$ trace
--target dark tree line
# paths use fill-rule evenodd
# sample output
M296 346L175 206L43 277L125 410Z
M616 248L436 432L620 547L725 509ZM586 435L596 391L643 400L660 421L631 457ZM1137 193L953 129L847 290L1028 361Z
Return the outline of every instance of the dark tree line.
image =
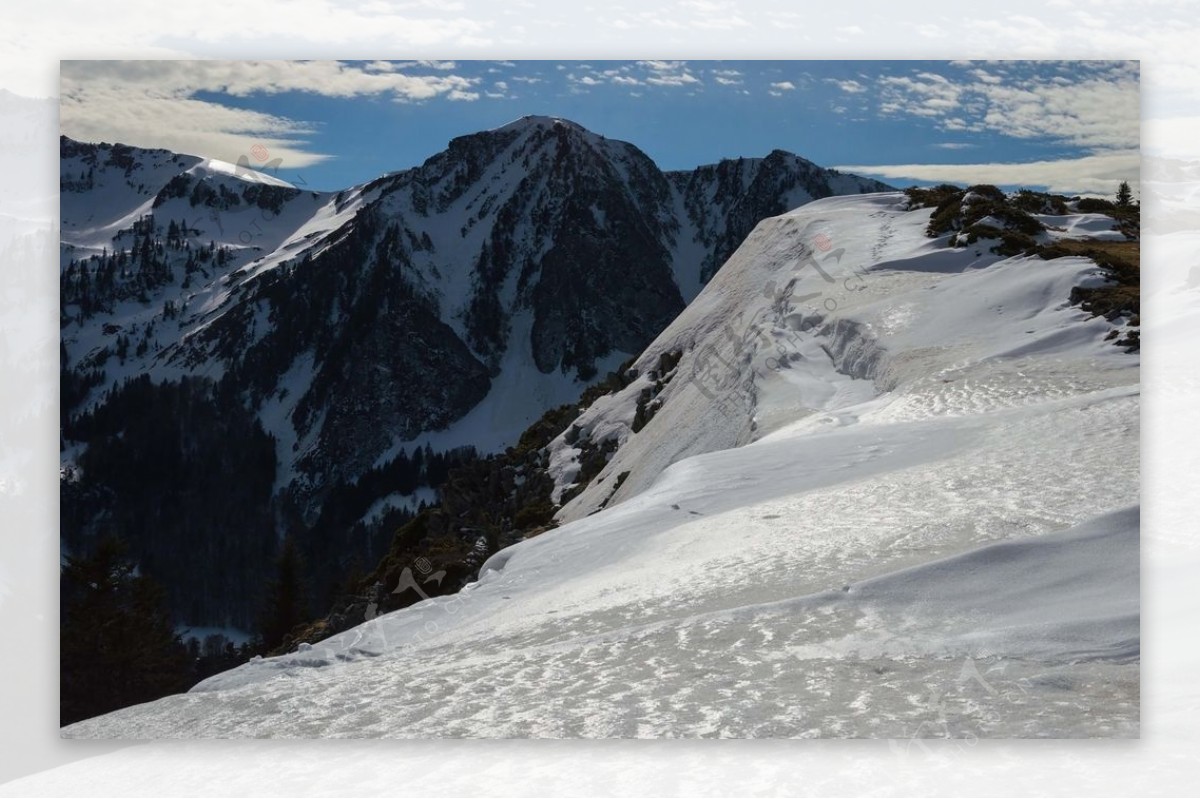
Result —
M127 539L143 569L164 583L169 604L180 620L250 629L271 558L276 546L271 502L276 466L275 441L243 405L237 393L204 378L186 377L178 382L155 383L144 374L109 392L96 408L64 421L63 441L88 444L78 459L78 473L61 484L61 535L71 551L84 550L108 533Z
M435 451L427 445L414 450L411 455L403 451L385 464L372 468L356 479L338 482L322 501L320 512L315 522L309 526L294 520L291 535L298 539L303 551L303 579L311 588L314 609L326 609L361 579L366 565L376 563L387 549L395 529L406 524L427 506L421 501L413 511L404 507L385 509L372 521L363 519L376 502L393 494L411 495L419 489L441 487L454 470L479 459L474 448L468 447L443 452Z
M176 382L155 383L145 374L106 392L94 408L62 419L63 445L87 444L61 482L61 537L69 552L88 554L106 537L123 537L141 573L158 581L173 623L254 630L259 636L254 648L209 654L205 671L235 665L253 652L272 650L314 608L324 608L384 555L394 530L412 520L415 512L402 507L383 512L372 522L363 519L376 501L391 494L411 494L420 488L440 486L453 471L478 459L472 448L439 453L428 446L400 454L353 480L340 481L328 492L315 523L304 524L274 492L277 442L266 432L231 382L188 377ZM69 388L78 396L83 386L70 382Z
M173 630L160 585L139 571L127 555L124 545L115 539L106 537L89 555L68 558L61 574L60 661L60 723L64 725L124 707L185 690L189 682L188 651Z
M239 665L255 655L265 653L305 616L294 546L285 545L277 561L278 574L271 586L272 594L263 614L263 633L239 647L219 635L209 635L202 643L194 636L184 643L174 626L161 583L144 573L122 539L106 536L87 554L66 557L60 576L60 725L66 725L125 707L182 692L206 678Z
M193 246L189 239L197 232L184 221L170 220L164 231L151 214L136 221L132 227L121 232L116 240L130 239L129 246L69 262L60 274L60 293L61 313L64 319L69 317L69 306L75 306L80 316L86 319L99 312L112 313L117 302L133 298L148 304L152 290L176 281L176 268L181 266L185 288L196 271L207 271L210 266L222 267L232 259L232 250L211 242L206 246Z

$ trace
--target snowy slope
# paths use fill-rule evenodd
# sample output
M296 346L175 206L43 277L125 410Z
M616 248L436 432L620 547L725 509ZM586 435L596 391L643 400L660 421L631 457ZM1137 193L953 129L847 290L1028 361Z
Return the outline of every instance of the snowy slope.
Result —
M61 269L131 248L139 221L154 217L159 243L170 222L187 224L179 249L165 248L159 254L173 272L172 279L152 287L143 297L125 296L91 314L82 314L69 297L63 297L63 344L70 366L99 364L105 370L105 383L75 410L81 411L98 401L105 390L136 374L151 374L156 380L198 372L218 379L224 371L220 362L208 362L200 370L173 360L181 345L229 311L243 267L286 247L297 232L328 231L343 221L329 211L330 196L320 192L300 192L284 181L242 166L159 150L146 150L115 145L81 145L64 138L61 147ZM248 186L268 186L288 194L277 211L241 199ZM147 335L153 342L144 353L130 352L122 360L111 356L118 333L134 339ZM206 261L193 274L183 274L186 260L210 246L227 250L227 262ZM239 198L236 205L193 203L188 195L199 187ZM177 196L167 189L173 180L181 180L185 192ZM179 311L176 319L164 310L169 303Z
M922 235L930 211L906 211L898 193L823 200L762 223L704 291L637 361L645 376L666 352L682 351L654 418L635 435L628 429L635 402L620 394L594 406L583 421L623 440L602 478L562 511L568 524L499 552L462 594L421 602L284 657L254 661L178 695L65 728L71 737L312 736L736 736L1130 736L1138 731L1138 359L1101 340L1113 325L1066 303L1071 286L1097 279L1094 265L1082 259L999 258L983 248L948 249ZM795 269L808 252L816 263Z
M641 385L630 386L608 408L593 408L577 422L585 432L599 428L601 438L616 438L622 446L592 485L560 512L560 519L575 519L642 491L670 464L688 456L743 444L797 420L808 431L857 423L976 413L1136 380L1136 362L1101 340L1113 325L1066 304L1072 285L1100 282L1096 266L1086 259L1002 258L982 245L956 249L925 236L928 211L902 211L903 195L881 194L868 197L829 198L761 224L695 301L652 343L633 366L645 374L664 353L683 352L678 368L658 398L663 407L640 433L631 434L632 406ZM614 495L612 476L629 473ZM883 403L861 404L881 392L887 392ZM1072 363L1070 376L1063 375L1063 362ZM562 438L553 445L560 451L568 446Z

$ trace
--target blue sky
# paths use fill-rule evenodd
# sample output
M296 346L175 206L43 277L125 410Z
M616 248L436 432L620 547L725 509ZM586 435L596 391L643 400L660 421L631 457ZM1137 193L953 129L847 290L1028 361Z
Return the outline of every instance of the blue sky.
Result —
M280 176L314 188L338 189L417 164L443 149L452 137L501 125L527 113L567 117L602 135L633 142L665 169L689 168L726 157L761 156L779 147L817 162L882 178L897 185L945 180L1045 187L1060 191L1108 193L1122 178L1137 182L1139 130L1138 69L1137 62L789 61L485 61L333 62L108 61L62 63L62 132L77 138L153 146L272 168Z

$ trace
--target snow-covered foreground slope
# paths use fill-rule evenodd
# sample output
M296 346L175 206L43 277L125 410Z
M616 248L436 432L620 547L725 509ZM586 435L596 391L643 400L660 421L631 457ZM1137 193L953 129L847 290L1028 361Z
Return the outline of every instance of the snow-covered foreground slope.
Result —
M178 695L73 725L63 731L70 737L298 736L871 736L1131 736L1138 732L1138 359L1102 340L1113 324L1066 304L1072 286L1099 279L1086 259L999 258L982 245L952 251L922 235L930 211L905 211L901 194L823 200L762 224L694 302L638 361L645 374L664 352L683 353L650 423L632 433L629 397L618 393L580 418L594 439L602 427L621 444L598 481L564 508L565 525L496 554L462 594L421 602L284 657L254 661Z

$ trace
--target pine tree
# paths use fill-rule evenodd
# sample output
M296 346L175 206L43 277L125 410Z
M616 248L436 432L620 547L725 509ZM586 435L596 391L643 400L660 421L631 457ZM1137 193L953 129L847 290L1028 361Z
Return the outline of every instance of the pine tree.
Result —
M1116 205L1121 208L1128 208L1132 203L1132 192L1129 183L1123 180L1120 184L1116 194Z

